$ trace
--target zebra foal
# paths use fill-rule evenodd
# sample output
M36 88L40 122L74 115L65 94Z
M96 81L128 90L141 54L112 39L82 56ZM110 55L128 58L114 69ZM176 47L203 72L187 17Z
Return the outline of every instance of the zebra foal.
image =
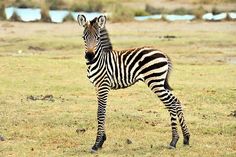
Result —
M177 130L177 119L178 119L181 127L184 139L183 143L188 146L190 136L184 117L180 101L174 96L168 83L168 75L171 69L171 60L163 53L156 49L148 47L142 47L120 51L113 50L108 33L105 27L106 17L102 16L97 17L90 21L87 21L85 15L78 15L77 19L80 26L84 26L83 37L85 44L85 57L87 60L87 76L96 88L98 104L97 117L98 124L96 141L92 148L91 152L96 152L103 144L106 139L105 129L104 124L105 126L106 107L108 94L111 89L118 89L125 88L134 84L138 81L142 81L147 84L150 89L154 92L165 105L170 114L172 133L172 139L170 143L170 148L175 148L179 137Z

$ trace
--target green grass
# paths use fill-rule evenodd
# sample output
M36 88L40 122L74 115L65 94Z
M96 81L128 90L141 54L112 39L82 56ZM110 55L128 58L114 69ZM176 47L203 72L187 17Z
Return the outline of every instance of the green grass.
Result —
M170 150L166 148L171 138L171 133L169 115L164 106L152 92L141 82L129 88L110 92L108 101L106 125L107 139L102 150L95 155L89 153L90 148L94 142L96 134L96 118L97 102L94 88L87 78L85 60L83 54L83 43L81 38L82 30L76 23L66 23L61 25L37 23L5 23L1 22L0 25L6 28L1 30L0 47L0 114L1 118L0 133L6 140L0 142L0 156L48 156L52 157L65 156L171 156L179 157L188 156L219 156L232 157L236 155L236 117L229 116L230 112L236 110L236 79L236 64L231 64L227 61L236 56L236 40L234 36L236 32L233 22L213 23L168 23L162 22L134 23L122 23L108 24L111 39L116 49L120 49L145 45L151 45L165 51L172 59L174 67L170 77L170 83L175 90L173 91L183 104L185 116L191 134L190 147L183 147L182 142L183 138L181 137L175 150ZM52 94L55 101L39 100L33 101L26 98L31 95L35 96ZM173 35L177 37L169 40L162 37L166 35ZM29 49L29 46L43 48L43 51ZM86 129L84 133L75 131L78 129ZM131 140L132 144L126 144L127 139ZM27 32L21 31L23 27Z

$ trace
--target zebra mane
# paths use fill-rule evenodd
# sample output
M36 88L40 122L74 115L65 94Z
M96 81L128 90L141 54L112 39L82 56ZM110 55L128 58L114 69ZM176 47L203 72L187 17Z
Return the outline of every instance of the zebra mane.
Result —
M105 52L109 52L113 50L112 43L111 43L107 29L105 27L100 29L100 34L102 47Z

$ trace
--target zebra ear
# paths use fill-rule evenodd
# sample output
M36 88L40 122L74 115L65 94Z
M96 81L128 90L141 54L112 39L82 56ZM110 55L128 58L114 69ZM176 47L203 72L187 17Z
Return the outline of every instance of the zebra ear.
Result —
M100 28L104 28L106 23L106 16L102 15L98 17L97 22L97 23Z
M86 23L86 17L84 15L80 15L80 13L77 17L77 22L78 20L79 25L84 27Z

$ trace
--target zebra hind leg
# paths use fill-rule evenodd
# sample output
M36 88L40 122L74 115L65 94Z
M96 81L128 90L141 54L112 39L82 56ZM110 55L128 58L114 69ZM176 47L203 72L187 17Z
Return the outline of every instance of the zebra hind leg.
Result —
M185 121L182 109L181 103L179 101L176 103L177 113L177 114L181 128L183 135L184 138L183 143L185 145L189 145L190 135L189 130L188 132L188 128Z
M172 139L170 143L169 148L176 148L176 145L178 141L179 137L177 129L177 109L175 103L177 100L177 99L169 90L164 87L164 82L163 85L158 83L160 83L157 79L157 82L153 81L152 81L153 83L152 84L148 83L148 84L151 89L159 98L165 105L165 106L168 110L170 114L171 125L172 133ZM159 84L156 84L157 83Z
M177 116L180 124L184 139L183 144L185 145L189 145L190 134L186 125L183 113L181 104L179 100L167 89L163 88L159 89L155 90L155 92L163 103L164 103L170 114L171 119L172 135L172 140L170 143L170 148L175 148L178 140L179 138L179 136L177 132Z

